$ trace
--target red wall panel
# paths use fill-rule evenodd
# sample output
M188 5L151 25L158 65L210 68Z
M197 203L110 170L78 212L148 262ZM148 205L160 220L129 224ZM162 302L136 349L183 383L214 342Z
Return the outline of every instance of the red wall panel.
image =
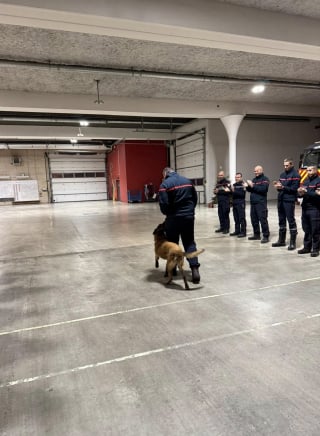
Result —
M109 182L108 184L110 193L109 198L113 198L112 193L112 185L114 186L116 179L120 180L120 201L127 202L128 200L127 191L141 191L142 195L142 201L145 201L144 192L144 185L151 183L154 185L155 192L157 192L162 179L162 170L167 164L167 148L164 141L127 141L118 144L114 150L108 154L108 174Z
M167 148L163 142L154 141L152 142L126 144L127 168L127 186L128 190L141 190L143 194L145 184L153 183L155 191L156 193L158 191L162 178L162 170L167 164ZM144 201L144 195L142 197Z

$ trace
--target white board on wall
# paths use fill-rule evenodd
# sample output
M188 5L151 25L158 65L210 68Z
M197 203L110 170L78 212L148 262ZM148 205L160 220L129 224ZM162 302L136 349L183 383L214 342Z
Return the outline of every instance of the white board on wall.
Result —
M17 202L22 201L20 202L29 201L39 201L39 193L38 184L37 180L14 180L10 181L0 181L0 199L11 199Z
M14 182L14 186L15 196L14 201L16 202L35 201L39 201L39 193L38 184L37 180L20 180Z
M13 199L14 197L14 188L13 181L0 181L0 199Z

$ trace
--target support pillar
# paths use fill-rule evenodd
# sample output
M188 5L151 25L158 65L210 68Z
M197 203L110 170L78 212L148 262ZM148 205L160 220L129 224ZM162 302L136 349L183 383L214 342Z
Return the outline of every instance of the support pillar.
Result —
M236 140L239 128L242 121L245 115L228 115L221 118L221 120L226 130L228 136L229 144L229 177L231 181L234 181L236 170Z

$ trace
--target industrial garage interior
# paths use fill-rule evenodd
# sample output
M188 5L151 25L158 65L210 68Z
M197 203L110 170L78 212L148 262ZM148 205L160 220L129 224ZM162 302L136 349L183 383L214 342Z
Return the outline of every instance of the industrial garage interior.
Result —
M197 208L196 223L197 245L206 250L200 257L201 283L184 290L182 278L176 277L170 286L165 286L164 261L155 269L152 231L161 220L157 203L129 204L117 202L86 202L48 205L6 206L1 209L1 382L0 386L1 404L0 418L2 434L15 435L66 435L109 434L147 435L151 434L238 435L316 435L319 429L319 286L318 260L266 244L214 234L218 221L216 210L201 206ZM276 208L270 205L270 228L277 229ZM299 224L298 245L302 243L302 232Z
M166 435L225 436L311 436L320 435L320 335L319 258L271 246L278 236L277 192L271 184L268 195L270 244L214 233L219 226L217 207L210 206L218 172L223 170L233 182L236 170L252 180L254 167L260 163L271 181L279 179L284 157L293 159L298 170L304 149L320 140L320 2L316 0L179 0L129 0L87 1L0 0L0 322L0 436ZM195 234L198 248L206 250L199 256L201 284L192 284L188 262L184 262L190 290L186 291L179 275L167 286L164 260L155 268L153 229L164 220L157 199L163 168L168 165L192 180L198 193ZM301 207L297 203L298 248L302 248ZM249 198L247 194L248 237L251 233Z

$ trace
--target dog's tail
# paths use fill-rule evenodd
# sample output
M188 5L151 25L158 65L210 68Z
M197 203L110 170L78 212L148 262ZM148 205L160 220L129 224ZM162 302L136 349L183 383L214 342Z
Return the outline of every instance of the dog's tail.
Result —
M189 259L192 258L196 257L200 254L206 250L203 249L202 249L189 253L184 253L184 256Z

